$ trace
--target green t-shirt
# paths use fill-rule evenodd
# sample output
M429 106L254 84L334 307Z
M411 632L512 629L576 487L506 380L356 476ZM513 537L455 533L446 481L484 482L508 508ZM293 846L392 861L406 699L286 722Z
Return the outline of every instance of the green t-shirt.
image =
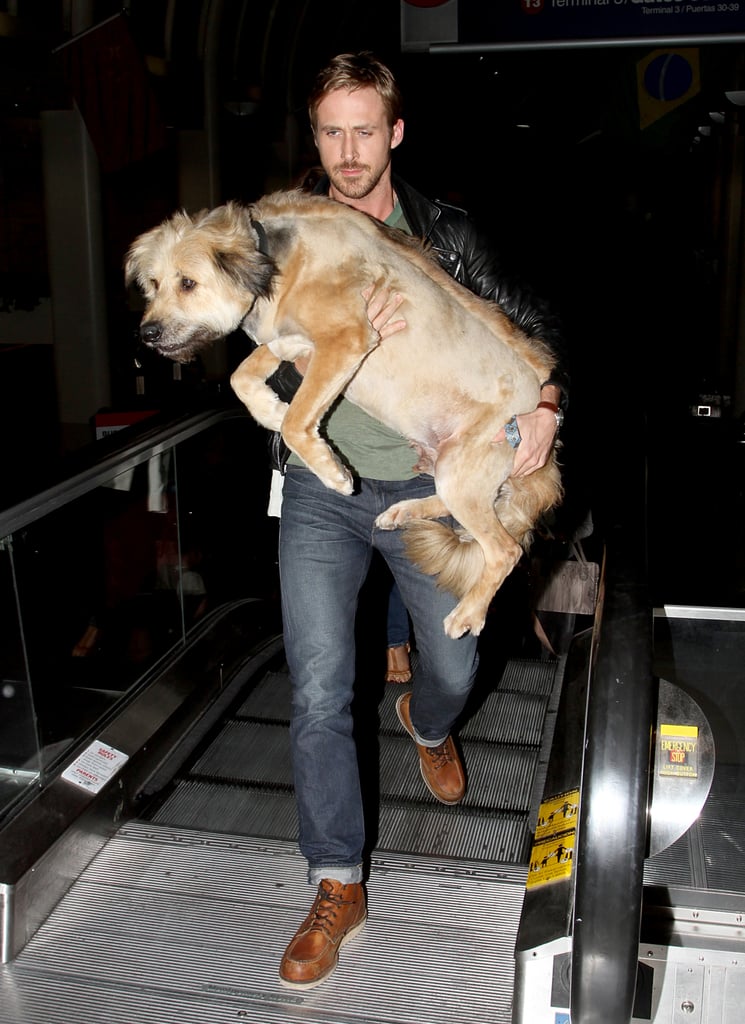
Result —
M359 478L385 480L408 480L419 474L413 469L418 456L404 437L373 418L342 396L334 405L326 417L322 427L322 432L343 460ZM385 222L389 226L411 233L400 206L397 201L395 207ZM289 464L302 465L302 461L293 452L289 459Z

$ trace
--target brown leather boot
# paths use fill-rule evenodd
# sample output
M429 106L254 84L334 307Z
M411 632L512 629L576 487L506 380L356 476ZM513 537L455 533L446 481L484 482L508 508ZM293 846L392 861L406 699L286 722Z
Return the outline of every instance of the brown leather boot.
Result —
M319 885L316 897L310 912L289 944L282 959L279 971L281 984L296 988L309 988L321 982L332 973L337 964L340 947L363 928L366 918L366 906L364 889L362 883L343 884L333 879L323 879Z
M419 743L416 740L409 707L411 696L410 692L399 697L396 708L399 719L404 727L414 740L419 754L421 775L430 792L441 802L447 804L457 804L464 798L466 786L464 770L453 740L450 736L442 743L435 747L429 747Z

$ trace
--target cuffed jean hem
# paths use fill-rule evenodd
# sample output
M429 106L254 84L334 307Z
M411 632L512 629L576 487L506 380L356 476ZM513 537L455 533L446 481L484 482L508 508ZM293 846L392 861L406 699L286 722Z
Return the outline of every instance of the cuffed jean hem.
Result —
M409 714L413 732L413 737L416 743L427 748L434 748L439 746L445 742L448 738L449 734L447 734L440 739L436 740L430 739L424 739L418 732Z
M316 886L324 879L333 879L344 885L359 883L363 881L363 868L362 864L352 866L330 865L314 866L310 866L308 872L308 880L311 885Z
M423 739L414 728L414 738L416 743L428 748L434 748L439 746L447 740L449 734L439 740Z

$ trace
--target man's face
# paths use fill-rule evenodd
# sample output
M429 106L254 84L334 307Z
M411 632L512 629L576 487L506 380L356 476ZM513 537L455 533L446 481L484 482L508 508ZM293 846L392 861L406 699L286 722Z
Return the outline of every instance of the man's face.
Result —
M373 87L366 87L351 91L339 89L327 94L318 106L314 135L321 163L329 177L333 191L342 200L353 201L367 197L382 184L387 184L390 178L391 150L397 146L403 137L403 122L399 119L393 126L389 125L383 102Z

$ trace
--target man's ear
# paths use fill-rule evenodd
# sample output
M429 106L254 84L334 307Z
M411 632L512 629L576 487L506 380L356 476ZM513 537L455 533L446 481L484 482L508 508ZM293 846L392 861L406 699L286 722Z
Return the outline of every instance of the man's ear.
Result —
M392 131L390 148L392 149L397 147L402 142L404 135L404 122L402 119L398 119L392 126Z

